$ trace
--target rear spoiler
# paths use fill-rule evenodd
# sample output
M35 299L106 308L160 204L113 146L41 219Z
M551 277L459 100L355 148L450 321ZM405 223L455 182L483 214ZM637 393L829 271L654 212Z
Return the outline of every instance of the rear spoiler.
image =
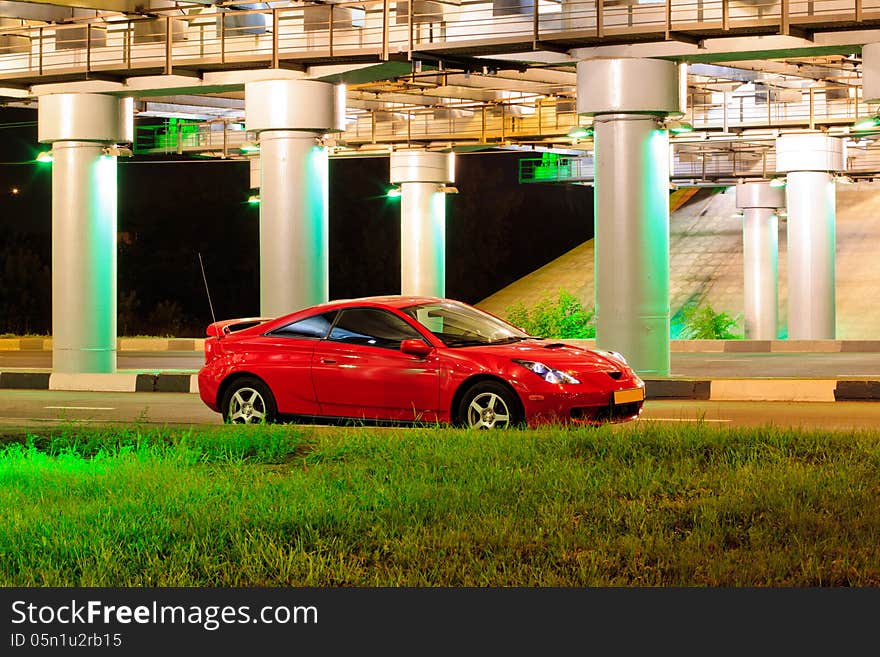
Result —
M206 330L207 335L213 337L221 337L227 335L232 332L243 330L270 321L275 318L257 317L250 318L240 318L218 321L209 325Z

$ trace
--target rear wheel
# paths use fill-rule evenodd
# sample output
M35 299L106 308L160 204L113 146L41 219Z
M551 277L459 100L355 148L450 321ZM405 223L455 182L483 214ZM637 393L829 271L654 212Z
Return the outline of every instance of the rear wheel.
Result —
M521 424L523 420L519 402L514 392L500 382L494 381L483 381L475 384L466 391L461 400L458 412L458 421L463 426L476 429L504 429Z
M277 418L277 408L273 395L267 385L258 379L249 377L236 380L225 392L222 407L223 418L225 423L257 424L275 422Z

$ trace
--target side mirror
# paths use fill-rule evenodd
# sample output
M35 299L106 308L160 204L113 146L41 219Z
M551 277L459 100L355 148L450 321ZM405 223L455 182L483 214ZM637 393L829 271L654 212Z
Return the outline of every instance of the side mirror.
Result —
M423 358L429 355L433 349L432 347L421 340L415 339L406 339L401 342L400 349L403 353Z

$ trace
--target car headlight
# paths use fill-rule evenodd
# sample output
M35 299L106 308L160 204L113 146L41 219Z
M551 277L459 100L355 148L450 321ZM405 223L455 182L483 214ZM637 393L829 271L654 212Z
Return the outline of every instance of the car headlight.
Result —
M580 384L579 380L567 373L560 370L554 369L541 362L530 361L515 359L513 361L540 376L549 383L554 384Z

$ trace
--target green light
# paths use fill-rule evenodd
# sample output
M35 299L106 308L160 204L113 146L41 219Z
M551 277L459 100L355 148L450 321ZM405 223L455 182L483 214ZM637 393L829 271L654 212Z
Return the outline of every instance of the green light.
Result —
M251 142L244 143L239 149L242 153L246 153L259 152L260 148L259 144Z
M40 153L39 153L35 159L36 162L43 163L51 163L54 161L54 157L50 151L45 151Z
M773 179L769 182L769 186L776 188L785 187L787 182L785 178L781 177L778 177Z
M569 138L576 139L584 139L592 136L594 132L593 128L590 126L576 126L569 130L567 134Z
M401 191L399 187L390 187L386 192L386 197L393 199L401 197Z
M685 122L674 121L667 124L669 129L670 133L675 134L680 134L684 133L693 132L694 128L692 124Z
M261 200L259 195L250 195L247 201L249 205L259 205Z
M873 116L857 121L853 126L853 130L858 131L863 131L872 130L878 126L880 126L880 116Z

